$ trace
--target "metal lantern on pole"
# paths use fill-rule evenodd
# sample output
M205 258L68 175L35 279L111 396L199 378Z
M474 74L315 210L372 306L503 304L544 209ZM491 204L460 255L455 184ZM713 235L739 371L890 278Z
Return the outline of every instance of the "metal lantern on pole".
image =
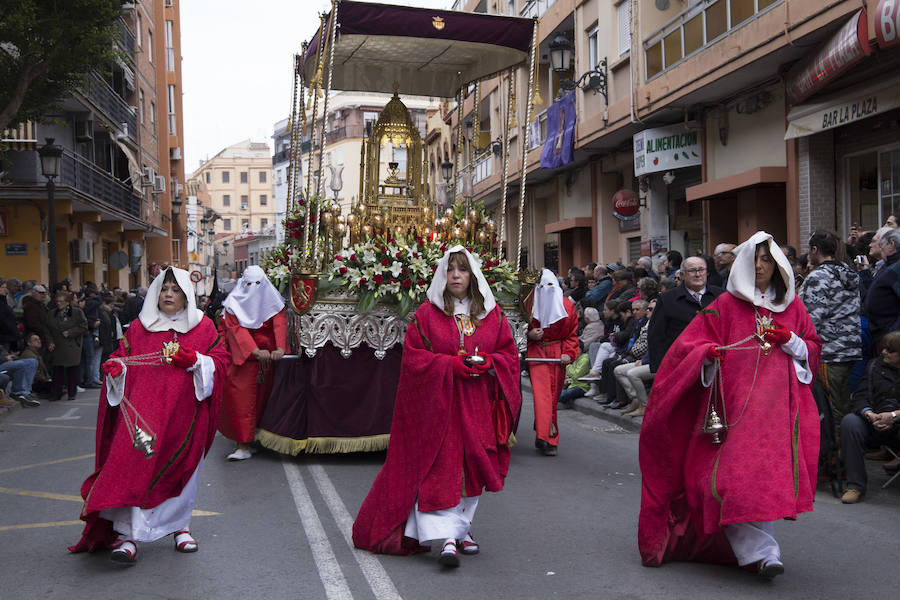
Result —
M46 138L46 144L38 150L41 164L42 175L47 178L48 208L48 268L49 284L52 290L57 282L57 252L55 200L54 196L55 186L54 178L59 177L60 167L60 162L63 151L62 147L54 145L54 138Z

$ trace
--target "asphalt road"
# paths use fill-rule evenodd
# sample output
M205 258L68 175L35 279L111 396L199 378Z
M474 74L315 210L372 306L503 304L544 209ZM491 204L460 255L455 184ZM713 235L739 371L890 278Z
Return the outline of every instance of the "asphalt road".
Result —
M783 551L787 574L768 584L739 569L688 563L669 564L657 569L642 567L637 553L636 532L640 493L636 435L602 420L572 410L561 412L561 444L558 458L540 456L532 446L530 398L526 403L505 491L482 497L473 528L482 553L464 558L459 570L443 570L429 554L410 557L377 556L353 549L348 538L351 524L385 454L284 457L265 451L240 464L224 461L233 445L218 436L204 467L192 527L201 548L197 554L177 554L170 537L141 546L138 564L129 568L110 563L106 553L72 555L65 549L81 535L79 485L92 469L97 391L87 391L74 402L45 403L40 408L15 410L0 421L0 599L74 599L247 598L360 599L605 598L817 598L896 597L900 554L900 483L885 491L878 488L886 479L877 464L870 465L870 493L862 504L846 507L824 490L819 492L815 512L775 526Z

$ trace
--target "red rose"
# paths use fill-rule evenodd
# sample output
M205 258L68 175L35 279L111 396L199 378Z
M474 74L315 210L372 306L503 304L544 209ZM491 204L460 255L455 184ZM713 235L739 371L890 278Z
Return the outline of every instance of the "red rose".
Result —
M342 267L339 269L339 273L342 275L346 274L346 273L348 269L346 267Z
M419 258L418 253L414 252L412 256L414 257L412 258Z
M351 254L349 258L349 260L354 262L357 261L357 258L355 254Z
M340 255L336 255L338 256L335 256L335 260L339 261L343 261L343 259Z
M409 289L411 286L411 282L408 280L404 280L402 283L402 287Z
M392 284L396 284L397 282L397 280L392 278L393 279L390 279L389 283Z
M408 273L408 269L404 267L405 268L402 268L401 272L403 275L407 275Z
M301 206L305 206L306 202L305 199L301 198L298 199L298 204Z
M359 281L359 286L361 287L367 283L367 279L365 278L361 278Z
M398 251L395 255L395 258L400 259L402 256L402 252Z
M389 265L389 261L387 258L383 258L380 263L384 266L388 266Z
M495 278L492 277L488 280L490 284L492 284L496 283L496 282Z
M427 283L425 280L421 279L419 279L417 283L417 285L423 286L427 284Z
M383 276L379 274L375 274L373 279L375 284L377 285L381 285L383 281Z

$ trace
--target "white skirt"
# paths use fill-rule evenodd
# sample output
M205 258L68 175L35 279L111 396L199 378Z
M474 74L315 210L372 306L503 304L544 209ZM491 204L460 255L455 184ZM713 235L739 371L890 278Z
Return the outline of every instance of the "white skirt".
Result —
M458 505L452 508L429 512L419 512L417 501L407 520L404 535L410 538L417 539L422 544L434 540L443 541L449 539L462 540L470 530L473 517L478 504L479 496L469 498L464 496Z
M101 510L99 516L112 522L115 530L127 539L142 542L154 541L177 531L188 529L196 497L199 477L203 463L202 457L195 471L179 496L168 499L152 509L142 509L138 507L118 507Z

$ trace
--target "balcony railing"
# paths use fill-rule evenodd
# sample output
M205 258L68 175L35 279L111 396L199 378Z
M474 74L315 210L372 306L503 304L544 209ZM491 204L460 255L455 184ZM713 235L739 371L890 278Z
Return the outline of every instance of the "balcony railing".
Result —
M58 186L67 186L72 187L106 204L116 208L135 218L141 218L141 198L133 194L132 187L118 180L111 174L99 168L83 158L65 150L61 159L60 175L56 181Z
M117 126L126 123L127 137L136 144L137 118L131 107L100 77L94 73L85 78L85 82L80 89L81 93L106 117L110 124Z
M124 20L120 18L118 21L119 30L119 36L118 41L121 47L130 55L135 51L136 41L135 35L131 31Z
M477 159L474 165L474 171L473 184L477 185L477 184L491 176L493 173L493 157L489 152L487 155L483 155L481 158Z
M684 59L714 43L731 31L745 25L751 20L784 0L704 0L696 5L688 8L644 40L646 79L649 80L677 64Z
M547 12L549 8L555 4L557 0L527 0L520 10L520 16L528 18L541 17Z
M274 166L284 162L288 162L290 159L290 149L289 147L275 153L272 160Z
M346 126L332 129L327 132L327 140L329 144L348 138L362 138L366 136L364 125L354 125L352 126Z

